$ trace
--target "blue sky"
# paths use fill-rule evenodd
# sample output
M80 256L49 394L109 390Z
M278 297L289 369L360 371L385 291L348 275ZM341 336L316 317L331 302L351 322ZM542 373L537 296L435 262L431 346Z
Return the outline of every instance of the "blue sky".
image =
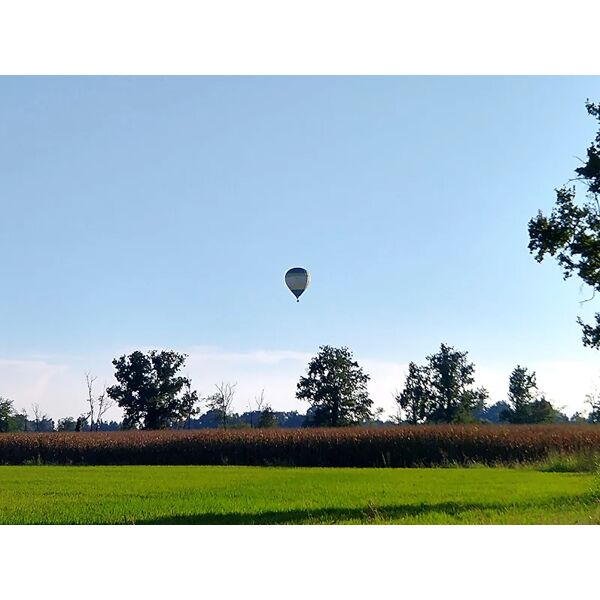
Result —
M600 100L600 78L566 77L300 77L4 78L0 78L0 283L0 395L9 395L22 408L38 401L53 417L77 412L84 393L82 372L90 369L110 381L112 357L135 348L173 348L190 353L190 374L199 390L207 392L221 377L239 382L239 410L262 386L275 408L307 408L293 399L293 386L320 344L348 345L373 374L373 397L387 408L409 360L421 361L443 341L469 353L496 400L501 399L511 367L518 363L537 368L540 386L561 405L582 409L584 392L599 374L597 352L582 348L576 316L591 317L598 304L578 305L590 294L575 281L564 282L556 264L537 264L527 250L527 222L539 209L550 210L555 189L570 178L597 128L584 109L585 98ZM303 265L312 273L312 285L298 305L282 281L286 269Z

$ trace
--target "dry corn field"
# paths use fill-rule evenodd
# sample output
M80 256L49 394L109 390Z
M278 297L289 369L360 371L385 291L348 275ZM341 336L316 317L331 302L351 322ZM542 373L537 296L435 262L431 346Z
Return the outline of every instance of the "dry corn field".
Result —
M30 433L0 434L0 464L11 465L38 463L44 464L85 465L235 465L321 467L423 467L477 463L493 465L537 462L557 454L600 453L600 425L516 425L508 426L486 425L437 425L433 426L402 426L387 428L291 429L163 431L128 431L105 433Z

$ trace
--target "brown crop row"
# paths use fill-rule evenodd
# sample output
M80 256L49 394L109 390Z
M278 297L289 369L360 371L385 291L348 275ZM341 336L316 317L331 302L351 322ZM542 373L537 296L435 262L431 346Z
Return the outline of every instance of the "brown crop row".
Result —
M302 466L365 467L384 466L393 467L432 466L450 463L463 464L473 462L490 464L539 461L554 453L573 453L581 451L600 451L600 426L584 425L519 425L507 426L485 425L403 426L379 429L362 428L169 431L133 431L90 433L28 433L0 434L0 464L24 464L32 462L55 464L118 465L150 464L159 465L279 465Z

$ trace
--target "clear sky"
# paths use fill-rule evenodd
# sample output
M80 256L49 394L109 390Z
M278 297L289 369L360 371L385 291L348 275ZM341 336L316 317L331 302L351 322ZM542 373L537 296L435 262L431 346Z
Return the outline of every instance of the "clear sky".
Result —
M347 345L372 376L372 394L377 404L392 411L391 393L402 385L407 362L423 360L444 342L466 351L477 366L478 382L489 387L493 401L503 399L510 371L517 363L537 369L540 388L569 412L583 408L584 395L600 378L599 353L582 347L576 316L591 317L599 303L578 304L590 295L576 280L564 282L555 263L537 264L527 250L527 222L539 209L550 210L555 189L571 177L597 129L584 108L585 99L600 100L600 78L560 77L300 77L0 78L0 391L22 409L37 401L53 418L83 412L84 371L91 371L110 384L113 356L135 349L171 348L191 354L187 371L200 393L209 393L220 380L238 381L237 411L262 388L275 409L307 409L293 397L295 384L320 344ZM294 265L311 271L312 285L298 304L283 283L284 272Z

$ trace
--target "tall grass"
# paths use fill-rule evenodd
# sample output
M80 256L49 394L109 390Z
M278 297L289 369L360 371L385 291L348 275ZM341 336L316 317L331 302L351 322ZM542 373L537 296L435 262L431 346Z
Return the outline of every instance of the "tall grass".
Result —
M540 464L536 465L539 470L546 472L557 472L566 473L570 472L577 473L596 473L600 474L600 450L590 449L586 449L575 452L569 453L550 453Z

